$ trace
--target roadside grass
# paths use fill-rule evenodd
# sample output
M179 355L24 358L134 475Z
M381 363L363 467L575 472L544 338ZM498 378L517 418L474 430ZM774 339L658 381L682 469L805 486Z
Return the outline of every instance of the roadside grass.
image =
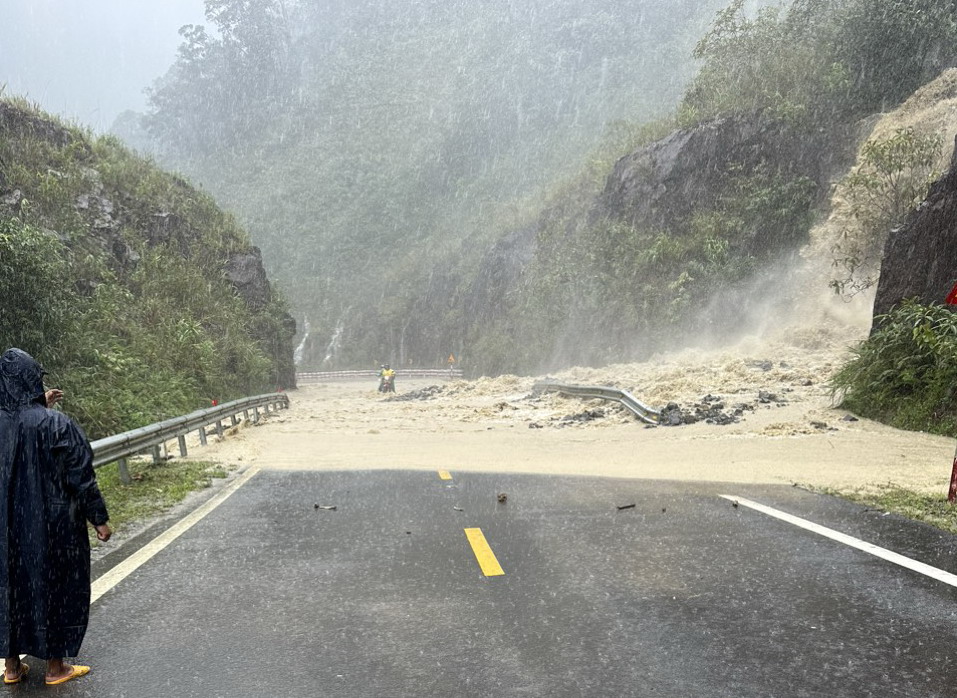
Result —
M106 502L110 517L110 525L119 532L131 524L162 513L183 500L189 493L210 487L214 478L225 478L230 470L226 466L209 462L182 460L172 460L157 464L149 460L129 461L129 469L132 480L131 484L125 485L120 481L118 465L112 463L97 470L97 481ZM95 534L90 539L95 541Z
M892 485L878 486L875 491L829 491L828 493L871 508L892 513L914 520L922 522L948 532L957 534L957 506L951 505L944 496L919 493Z

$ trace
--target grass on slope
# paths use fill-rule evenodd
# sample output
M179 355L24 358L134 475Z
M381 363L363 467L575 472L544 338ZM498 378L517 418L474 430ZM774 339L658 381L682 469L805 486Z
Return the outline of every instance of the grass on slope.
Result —
M172 460L157 464L147 460L129 462L129 466L132 482L127 486L120 482L117 464L109 464L97 470L97 480L110 514L110 523L114 530L122 530L131 524L166 511L183 500L189 493L210 487L214 478L225 478L229 472L225 466L208 462L181 460Z
M897 486L885 485L872 492L842 492L837 495L870 508L900 515L909 519L919 521L951 533L957 534L957 507L948 502L945 495L931 495L914 492Z

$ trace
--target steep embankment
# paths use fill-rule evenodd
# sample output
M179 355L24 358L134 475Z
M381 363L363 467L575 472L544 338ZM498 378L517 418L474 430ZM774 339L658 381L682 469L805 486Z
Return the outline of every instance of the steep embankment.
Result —
M826 202L832 181L845 173L857 148L856 128L839 125L826 130L786 120L766 110L708 120L642 146L617 161L598 186L583 179L549 205L530 234L515 235L506 269L530 259L519 272L499 273L501 255L487 255L478 278L498 278L512 285L492 295L473 287L469 295L496 298L495 311L485 310L470 328L471 365L480 372L549 370L561 366L621 362L673 348L727 343L766 324L768 316L793 314L794 296L782 291L791 287L797 266L796 252L806 243L814 213ZM495 363L504 353L512 361Z
M296 327L266 278L258 251L230 216L219 209L207 195L124 149L115 138L100 138L61 123L20 101L0 100L0 290L4 299L0 320L0 344L17 345L36 355L51 372L51 383L66 390L65 409L78 416L92 434L101 435L183 413L217 400L294 385L291 339Z
M928 302L941 302L949 289L946 279L935 279L925 288L924 270L939 271L945 278L950 272L938 263L942 258L937 247L948 247L943 232L948 229L946 215L928 226L921 223L940 210L940 204L941 186L936 186L926 202L918 207L904 226L890 233L888 246L880 260L881 289L874 310L875 315L884 313L903 298L917 296ZM919 90L898 108L870 119L862 126L862 141L886 142L909 128L920 136L938 139L942 147L939 155L929 169L939 174L951 167L957 124L957 69L950 69ZM855 214L855 202L850 178L844 178L834 187L828 218L812 230L810 244L802 253L808 265L811 284L820 287L835 277L834 265L838 243L843 239L854 239L863 235L861 217ZM862 171L864 157L860 153L850 174ZM898 175L905 178L909 172L904 168ZM802 311L813 313L813 304ZM921 229L921 234L914 235L915 229Z
M940 165L948 163L950 171L932 186L925 201L911 213L903 225L891 232L886 245L874 309L875 315L884 314L904 298L917 298L924 304L942 303L953 286L957 273L952 262L957 248L957 152L954 147L957 130L957 68L948 72L913 96L894 116L893 122L939 135L944 145Z

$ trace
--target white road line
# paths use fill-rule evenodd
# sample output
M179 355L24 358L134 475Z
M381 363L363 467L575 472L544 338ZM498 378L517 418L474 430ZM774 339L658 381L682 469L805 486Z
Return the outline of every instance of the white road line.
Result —
M853 537L786 513L740 497L729 495L720 495L721 497L804 529L818 534L932 578L951 586L957 587L957 575L939 569Z
M94 581L91 586L91 604L94 602L197 523L221 504L243 485L258 473L260 469L254 467L245 472L214 497L169 528L146 545Z

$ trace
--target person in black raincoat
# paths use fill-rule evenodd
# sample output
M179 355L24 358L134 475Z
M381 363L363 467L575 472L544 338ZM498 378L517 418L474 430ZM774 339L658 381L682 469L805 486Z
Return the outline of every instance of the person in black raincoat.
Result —
M46 684L58 684L88 673L89 667L66 664L62 658L77 656L87 627L90 602L90 552L86 521L93 525L100 540L108 540L111 534L106 507L96 482L90 445L82 430L69 417L46 407L52 396L44 393L41 365L20 349L8 349L0 358L0 520L7 521L6 534L0 536L0 647L6 660L4 683L18 683L30 669L18 656L24 654L47 659Z

